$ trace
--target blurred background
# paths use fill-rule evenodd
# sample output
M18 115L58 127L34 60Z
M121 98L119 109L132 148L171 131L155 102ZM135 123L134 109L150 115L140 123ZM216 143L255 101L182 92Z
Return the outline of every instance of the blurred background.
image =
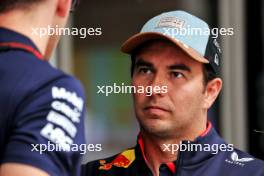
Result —
M258 131L264 131L264 10L264 0L258 0L174 0L113 0L109 1L101 0L82 0L80 6L71 16L69 27L101 28L102 35L96 35L80 38L81 36L63 37L52 59L52 64L68 73L75 75L83 84L86 92L87 100L86 135L87 143L94 144L102 144L102 152L88 152L84 159L84 162L113 155L136 144L136 138L139 131L134 115L132 98L131 94L112 94L108 96L97 94L97 86L119 84L130 85L130 56L120 53L120 46L130 36L138 32L147 20L163 12L175 10L184 10L203 19L212 27L234 28L234 36L220 36L220 43L223 53L223 62L222 77L224 81L223 91L215 104L209 112L209 117L220 134L226 141L260 159L264 159L264 134Z

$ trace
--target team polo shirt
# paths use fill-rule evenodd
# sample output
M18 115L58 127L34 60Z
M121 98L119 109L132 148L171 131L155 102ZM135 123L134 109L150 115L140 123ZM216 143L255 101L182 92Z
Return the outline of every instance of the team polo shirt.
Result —
M182 144L192 144L192 146L203 146L204 150L197 149L195 150L190 148L185 150L183 148L178 152L177 159L173 162L161 164L159 168L159 176L264 176L264 162L258 159L254 158L248 154L232 147L229 147L217 133L210 123L208 123L206 131L193 141L182 141ZM82 166L82 176L153 176L148 164L149 162L145 156L145 150L147 150L144 145L141 135L139 135L136 146L128 149L114 156L104 159L89 162ZM217 146L219 150L215 150ZM164 152L168 152L168 150L164 150ZM223 148L220 150L220 146Z
M80 175L80 169L81 157L78 145L85 143L84 136L84 124L85 98L83 89L79 81L74 78L51 66L48 62L44 61L38 49L30 39L16 32L4 28L0 28L0 151L0 164L7 163L17 163L29 165L43 170L53 176L76 176Z

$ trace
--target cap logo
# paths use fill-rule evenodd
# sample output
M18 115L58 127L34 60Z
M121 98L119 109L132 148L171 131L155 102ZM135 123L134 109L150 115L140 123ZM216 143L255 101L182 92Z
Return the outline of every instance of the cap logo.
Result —
M221 53L221 49L219 44L215 38L213 41L213 42L219 53Z
M215 54L214 61L217 66L219 66L219 58L217 54Z
M161 18L157 25L157 28L169 27L170 28L183 28L185 21L181 19L174 17L165 17Z

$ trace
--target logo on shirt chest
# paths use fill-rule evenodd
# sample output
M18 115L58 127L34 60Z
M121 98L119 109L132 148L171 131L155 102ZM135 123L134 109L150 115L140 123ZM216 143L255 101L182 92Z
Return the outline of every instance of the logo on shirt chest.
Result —
M131 150L127 150L118 155L114 160L109 163L108 162L107 164L105 160L101 160L99 161L101 166L100 165L99 170L110 170L112 167L113 166L117 167L128 168L132 163L135 159L135 153L134 149L129 149Z
M238 154L236 152L232 152L231 157L230 155L230 159L226 158L228 159L225 159L225 163L226 161L227 163L237 165L243 167L246 163L255 160L252 158L246 158L248 157L243 158L239 158Z

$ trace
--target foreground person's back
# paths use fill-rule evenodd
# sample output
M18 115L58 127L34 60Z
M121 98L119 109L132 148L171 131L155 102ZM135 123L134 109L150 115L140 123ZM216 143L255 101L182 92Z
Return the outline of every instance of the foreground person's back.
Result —
M12 175L21 176L44 176L48 175L57 176L78 176L80 173L81 156L78 150L72 150L71 144L79 145L85 143L84 138L84 127L83 120L85 109L85 101L84 92L79 81L72 77L54 68L47 62L60 37L58 36L45 36L41 38L36 35L32 35L33 28L56 25L64 27L68 17L71 6L71 0L61 1L63 0L25 1L19 0L15 1L11 4L5 0L0 2L0 112L0 176L8 176Z

